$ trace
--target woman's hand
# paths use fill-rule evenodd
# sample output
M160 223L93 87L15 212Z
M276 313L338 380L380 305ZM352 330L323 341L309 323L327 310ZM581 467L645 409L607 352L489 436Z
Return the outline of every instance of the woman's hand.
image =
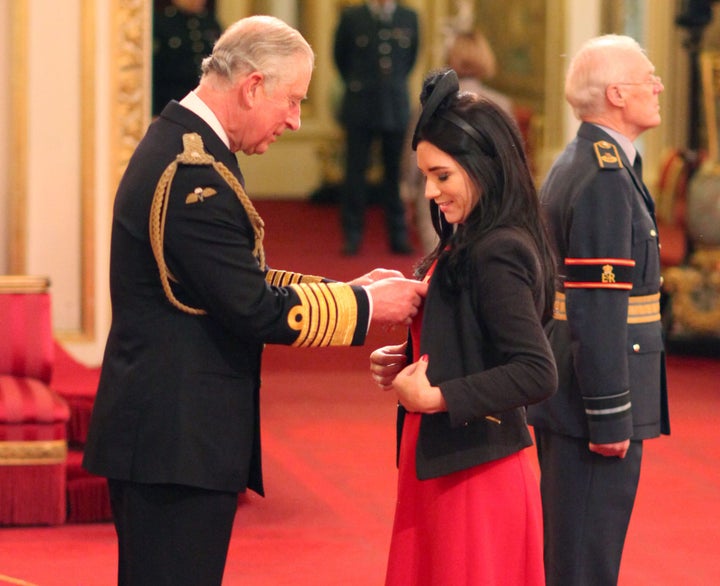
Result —
M423 355L419 361L408 366L398 373L392 382L392 386L396 392L400 403L410 412L423 413L429 414L447 411L447 406L439 387L431 385L426 374L428 363L428 355Z
M407 358L405 353L407 344L406 342L398 345L391 345L380 348L372 352L370 356L370 368L373 379L383 390L388 390L392 388L395 376L404 368L407 363Z

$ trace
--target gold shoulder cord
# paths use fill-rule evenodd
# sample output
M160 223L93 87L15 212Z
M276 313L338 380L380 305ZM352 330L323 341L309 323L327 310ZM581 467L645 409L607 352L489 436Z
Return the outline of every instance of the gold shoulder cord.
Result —
M205 151L202 139L197 133L188 133L183 135L183 151L165 170L161 176L155 191L151 207L149 225L151 247L158 266L162 286L168 300L178 309L191 315L205 315L207 311L188 306L177 299L171 289L169 280L178 281L170 272L164 258L164 233L171 186L178 164L212 166L235 192L249 217L255 234L255 245L252 253L257 259L261 269L265 271L265 255L262 243L264 235L264 222L255 209L240 183L225 165L217 161Z

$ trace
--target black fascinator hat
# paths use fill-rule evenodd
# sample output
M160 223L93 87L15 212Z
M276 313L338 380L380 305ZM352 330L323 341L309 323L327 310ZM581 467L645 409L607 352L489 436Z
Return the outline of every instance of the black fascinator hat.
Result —
M414 132L412 143L412 147L415 151L423 129L433 117L437 116L459 128L480 145L481 149L487 154L494 155L494 149L478 130L457 114L449 109L448 97L459 94L459 81L456 73L452 68L428 75L425 80L420 98L423 108Z
M423 107L412 139L412 149L416 150L419 139L419 134L421 130L433 116L445 99L449 96L456 94L459 90L459 81L456 72L451 69L431 74L425 81L420 99Z

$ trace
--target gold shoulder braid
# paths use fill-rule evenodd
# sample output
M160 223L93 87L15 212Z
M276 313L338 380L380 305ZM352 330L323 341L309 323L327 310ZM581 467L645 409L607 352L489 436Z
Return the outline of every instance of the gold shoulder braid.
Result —
M225 165L217 161L205 151L202 139L197 133L188 133L183 135L183 151L165 170L161 176L155 191L151 207L149 224L150 240L154 256L157 263L164 292L169 301L177 308L184 312L194 315L205 315L207 311L188 306L177 299L171 289L169 280L178 281L170 272L164 258L164 232L172 181L179 164L212 166L232 189L236 194L249 217L255 234L255 245L252 253L257 259L261 270L265 270L265 255L262 242L264 235L264 222L255 209L240 183Z

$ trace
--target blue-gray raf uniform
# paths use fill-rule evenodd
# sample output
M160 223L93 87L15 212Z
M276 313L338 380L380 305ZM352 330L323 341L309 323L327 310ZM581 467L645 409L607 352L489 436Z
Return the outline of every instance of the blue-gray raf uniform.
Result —
M547 585L585 586L615 584L639 476L643 440L669 432L663 344L659 300L661 282L658 235L652 198L619 143L600 127L583 122L575 138L555 162L540 192L552 239L557 248L561 281L556 298L554 317L547 328L559 372L559 390L552 398L528 408L528 419L535 429L542 476L541 485L544 511ZM632 439L627 458L607 458L589 451L587 443L608 444Z
M346 173L341 212L343 230L347 247L357 249L362 237L364 212L367 199L366 175L372 141L377 137L381 138L384 179L380 196L385 210L387 226L391 247L401 252L407 243L404 207L399 195L399 170L404 138L410 115L408 77L415 64L419 45L418 17L415 11L399 5L382 19L367 4L345 8L341 15L334 42L334 59L345 86L339 117L346 133Z

